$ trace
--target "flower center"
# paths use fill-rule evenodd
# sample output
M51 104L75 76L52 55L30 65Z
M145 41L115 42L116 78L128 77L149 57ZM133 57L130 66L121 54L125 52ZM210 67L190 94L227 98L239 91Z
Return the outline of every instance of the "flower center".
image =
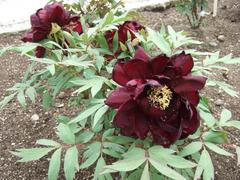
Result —
M54 34L61 30L61 27L56 23L51 23L52 28L51 29L50 35L53 34Z
M172 98L172 92L166 85L162 87L151 87L147 92L148 96L148 100L151 105L162 110L165 110L168 106L169 108L170 101Z

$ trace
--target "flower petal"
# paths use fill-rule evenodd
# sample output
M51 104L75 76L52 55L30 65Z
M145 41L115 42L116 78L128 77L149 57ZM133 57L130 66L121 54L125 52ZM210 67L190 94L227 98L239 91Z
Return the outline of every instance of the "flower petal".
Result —
M131 80L134 79L144 79L150 76L151 72L151 70L148 63L142 60L137 59L133 59L128 61L127 61L124 66L124 68L123 66L125 72Z
M131 99L132 92L126 88L125 87L121 87L115 90L110 94L105 102L108 106L115 108L118 108L123 104Z
M149 130L147 119L144 114L140 112L135 101L131 100L129 100L129 101L122 105L117 112L116 116L115 116L113 121L114 125L121 129L121 133L124 135L129 136L135 136L141 139L145 139Z
M180 79L176 80L175 83L176 83L174 89L177 93L181 93L196 91L201 90L204 86L207 79L205 77L199 76L194 76L188 75L190 76L184 76Z
M199 102L200 99L199 94L197 91L192 91L194 92L189 92L181 93L181 97L182 96L191 104L195 106L197 106Z
M192 68L193 68L193 58L190 56L192 55L186 54L184 52L171 58L173 65L174 68L181 69L181 73L183 77L184 76L190 73Z
M159 55L161 56L158 56L154 58L150 61L151 66L153 75L162 75L162 73L165 68L167 63L168 63L169 59L168 57L164 55Z
M181 138L185 138L189 135L192 134L197 131L197 130L200 125L200 120L199 115L196 109L193 105L189 105L185 104L184 107L181 112L182 112L182 126L183 130L182 133Z
M173 124L167 124L169 123L158 121L160 122L151 122L149 126L150 128L150 132L152 133L153 139L155 143L163 146L167 148L168 147L172 144L177 140L178 140L181 135L182 131L181 122L181 120L176 120L176 124L172 125Z
M135 54L134 58L132 59L138 59L148 62L150 59L150 57L144 50L141 46L138 46L136 51Z
M114 67L112 77L112 79L120 85L124 86L129 80L131 80L126 73L124 69L124 63L120 62L118 62Z

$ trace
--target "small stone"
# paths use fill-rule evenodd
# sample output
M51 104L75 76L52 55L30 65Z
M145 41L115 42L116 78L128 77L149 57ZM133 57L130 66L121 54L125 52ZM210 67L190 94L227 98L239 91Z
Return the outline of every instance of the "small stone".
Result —
M218 45L216 42L212 41L213 42L209 42L209 45L213 47L217 47Z
M11 143L12 146L16 145L14 144L16 143Z
M215 101L215 104L218 106L220 106L224 104L224 101L220 99L219 99Z
M224 35L220 35L217 37L218 41L223 42L225 41L225 36Z
M57 103L56 102L55 107L60 108L64 107L64 103Z
M3 161L6 159L2 158L0 160Z
M58 96L59 99L64 99L66 97L66 93L64 92L60 92Z
M32 114L31 120L34 121L38 121L39 119L39 115L38 114L34 114L33 116Z

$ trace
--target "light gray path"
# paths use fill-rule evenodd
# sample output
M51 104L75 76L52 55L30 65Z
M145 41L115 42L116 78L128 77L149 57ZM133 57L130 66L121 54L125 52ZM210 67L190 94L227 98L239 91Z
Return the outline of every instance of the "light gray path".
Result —
M0 0L0 33L9 32L13 32L23 30L30 28L30 15L34 13L38 9L44 6L48 1L49 0ZM134 9L146 6L164 3L170 1L168 0L125 0L125 5L127 10ZM75 0L65 0L70 2Z

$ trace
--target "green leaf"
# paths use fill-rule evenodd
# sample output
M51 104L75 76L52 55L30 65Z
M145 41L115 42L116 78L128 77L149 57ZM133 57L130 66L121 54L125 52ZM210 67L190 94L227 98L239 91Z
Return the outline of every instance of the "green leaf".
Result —
M92 179L96 180L101 178L105 176L104 175L100 175L101 171L102 173L103 168L106 164L104 159L102 158L104 157L100 157L97 162L94 174L94 178Z
M217 144L221 144L226 143L228 139L227 136L226 132L224 131L216 131L210 130L212 131L205 132L203 135L203 137L204 141L209 142L211 142Z
M135 141L136 140L130 137L124 136L109 136L111 137L106 137L106 139L112 142L114 142L120 144L129 144Z
M240 147L238 145L236 149L237 157L238 165L240 165Z
M49 146L58 147L62 145L57 142L49 139L40 139L38 140L37 140L36 144L47 146Z
M192 162L187 160L182 157L175 155L171 154L171 151L168 151L164 150L164 151L159 147L161 146L157 146L153 147L148 150L150 158L157 159L162 162L162 163L167 164L173 167L178 168L192 168L196 166L196 164Z
M50 94L49 95L49 91L45 91L43 94L43 102L42 103L44 108L47 109L52 105L52 98Z
M140 180L150 180L149 167L149 165L147 161L145 166Z
M62 141L68 144L75 144L75 136L71 130L68 125L60 123L57 128L57 134Z
M216 145L212 143L208 142L205 142L205 145L211 150L221 155L228 156L233 156L233 154L228 152L223 149L222 149Z
M102 87L104 82L101 80L96 80L94 84L93 86L92 84L91 91L92 97L96 97L94 96L100 91Z
M55 65L53 64L47 67L47 68L53 77L54 73L55 75L56 68L55 70Z
M169 57L172 53L172 51L169 44L164 38L161 34L149 28L147 28L147 29L149 36L148 35L149 41L152 41L163 53L168 55Z
M231 119L232 115L231 111L227 110L228 109L223 109L223 111L221 113L219 124L222 125L223 125L228 121Z
M60 169L61 157L61 151L62 149L60 148L56 150L53 154L51 158L48 170L48 179L51 180L57 180Z
M75 123L80 122L85 119L92 115L93 114L100 108L105 104L97 104L95 105L90 107L81 112L78 116L69 122L70 123Z
M97 56L96 59L96 66L99 72L100 72L103 66L105 61L104 57L100 56Z
M104 114L108 111L109 107L110 106L104 105L103 107L99 108L96 112L94 116L94 117L92 126L93 130L98 123Z
M18 92L17 98L19 102L21 105L21 106L26 107L26 102L25 95L23 90L20 90L19 94Z
M198 108L199 110L200 117L202 118L207 125L209 127L213 127L215 125L216 121L216 120L210 112L207 112L200 108Z
M100 155L100 150L95 151L88 159L85 160L87 161L83 162L80 166L80 169L84 169L89 167L95 163L99 157Z
M18 162L27 162L37 160L48 154L48 153L54 149L55 148L32 148L28 149L16 149L16 151L14 152L10 152L13 154L21 158Z
M213 179L212 180L214 179L214 169L211 158L207 150L205 148L202 152L200 159L199 164L203 169L203 179L209 180Z
M108 173L114 171L120 171L122 172L131 171L138 168L141 165L146 161L146 158L141 158L141 159L132 157L130 160L130 158L123 160L118 161L114 163L111 165L105 166L105 171L102 172L104 173Z
M149 158L149 160L152 166L156 168L160 173L170 178L178 180L187 180L177 172L164 164L163 164L159 161L152 158Z
M103 34L99 34L101 35L97 36L97 40L101 47L106 50L109 50L109 47L106 39L104 35Z
M14 93L10 95L5 97L0 103L0 109L1 109L7 105L11 100L12 102L12 100L15 96L17 93Z
M88 130L85 131L81 133L81 134L76 137L76 143L84 143L88 142L93 138L94 134L94 133Z
M116 31L113 38L113 53L115 53L118 49L118 31Z
M73 180L73 179L75 175L76 170L80 169L79 168L78 159L78 151L76 147L77 146L74 146L72 147L68 149L67 149L64 160L64 173L67 180Z
M240 121L234 120L230 121L229 121L223 125L229 127L234 127L238 129L240 129Z
M37 94L35 88L34 87L31 87L27 88L27 89L25 93L26 93L26 94L34 104L35 101L35 98Z
M184 147L180 153L179 154L180 156L185 157L189 155L193 154L201 150L202 146L202 143L200 142L193 142Z

